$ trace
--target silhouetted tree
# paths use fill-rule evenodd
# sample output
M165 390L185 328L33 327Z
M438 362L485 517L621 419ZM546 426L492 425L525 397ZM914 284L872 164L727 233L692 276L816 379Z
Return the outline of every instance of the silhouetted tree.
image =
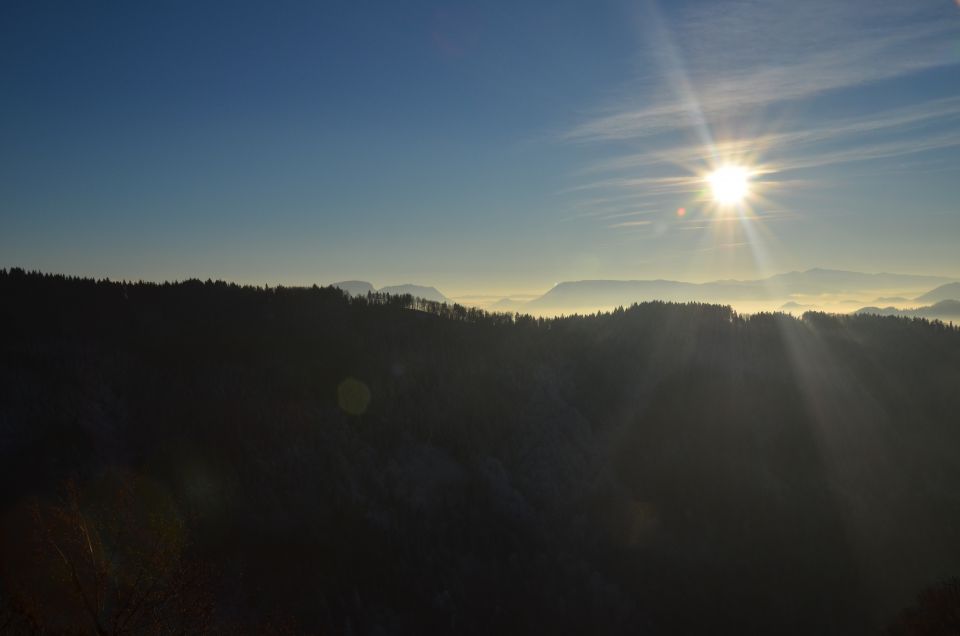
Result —
M916 605L903 611L885 632L889 636L955 636L960 633L960 578L954 577L925 590L919 595Z
M208 572L186 554L186 529L170 499L160 489L141 478L114 474L81 492L73 481L66 485L62 502L54 504L33 503L24 510L29 516L8 527L4 565L11 615L19 617L20 624L45 632L93 633L103 635L136 634L203 634L211 627L212 593Z

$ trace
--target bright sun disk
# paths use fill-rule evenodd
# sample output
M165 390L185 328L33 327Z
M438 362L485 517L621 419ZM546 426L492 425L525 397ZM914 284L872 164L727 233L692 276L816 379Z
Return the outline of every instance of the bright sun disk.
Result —
M714 199L721 205L733 205L741 202L749 194L749 174L746 168L740 166L728 165L719 168L710 174L707 179L711 187Z

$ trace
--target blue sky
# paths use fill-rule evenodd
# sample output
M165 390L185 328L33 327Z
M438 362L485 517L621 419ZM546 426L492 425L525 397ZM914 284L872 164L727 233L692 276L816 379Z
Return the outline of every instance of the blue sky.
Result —
M12 0L0 7L0 264L88 275L161 280L197 276L257 283L311 284L358 277L380 285L415 282L435 285L451 296L542 292L556 281L592 278L746 279L806 267L960 275L960 7L949 0L726 0L698 2L243 2L83 3ZM753 195L736 214L717 209L703 189L707 172L730 161L751 168Z

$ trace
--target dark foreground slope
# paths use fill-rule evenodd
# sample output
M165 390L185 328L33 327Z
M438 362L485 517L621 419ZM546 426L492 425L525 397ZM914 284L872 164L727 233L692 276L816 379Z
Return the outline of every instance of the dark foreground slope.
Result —
M42 624L118 634L117 625L176 625L229 632L294 631L363 634L615 633L874 634L924 587L960 570L960 332L941 324L900 318L760 315L745 319L720 306L651 303L597 316L538 321L433 305L414 310L410 299L350 299L334 289L258 289L195 281L172 285L131 285L14 272L0 272L0 510L3 516L0 625L25 631Z

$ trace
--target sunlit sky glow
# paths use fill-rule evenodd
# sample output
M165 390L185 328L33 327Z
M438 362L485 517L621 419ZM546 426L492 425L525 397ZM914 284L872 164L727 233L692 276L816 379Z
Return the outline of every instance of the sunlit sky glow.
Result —
M414 282L437 286L449 296L535 294L562 280L667 278L692 281L759 276L815 267L960 276L960 10L953 0L733 0L612 2L332 2L87 3L16 0L0 7L0 264L79 274L159 280L197 276L257 283L308 284L360 278L381 285ZM727 179L723 197L709 175L734 165L747 172L746 183Z

